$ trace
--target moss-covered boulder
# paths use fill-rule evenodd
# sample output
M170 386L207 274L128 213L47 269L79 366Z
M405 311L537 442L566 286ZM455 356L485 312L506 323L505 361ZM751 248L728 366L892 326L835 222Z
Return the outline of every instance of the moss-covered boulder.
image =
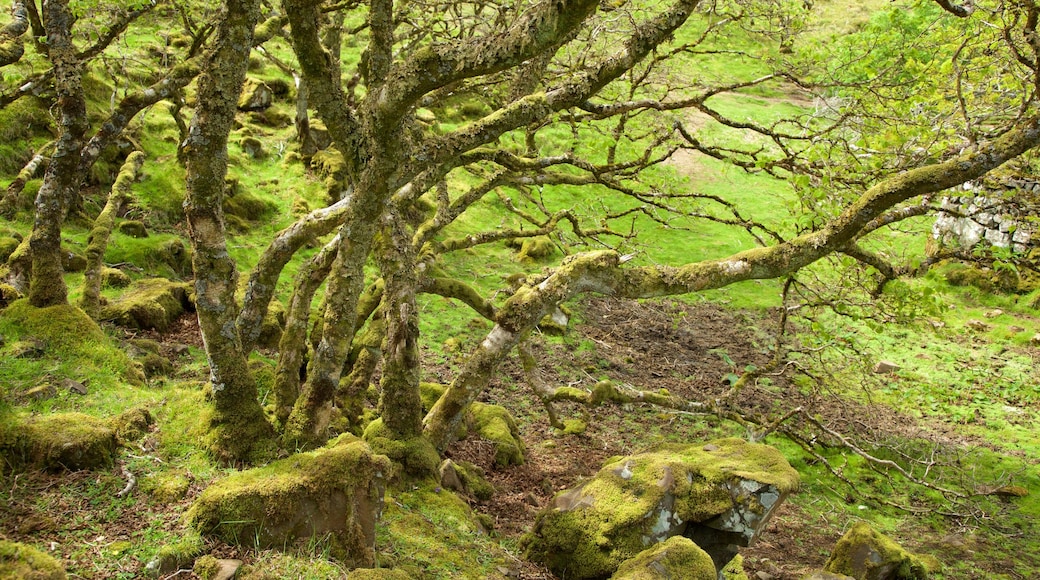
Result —
M338 439L327 447L295 455L260 468L240 472L209 486L187 512L186 519L191 527L203 534L215 536L228 543L253 547L280 548L311 537L329 537L333 556L351 567L368 567L374 564L375 521L381 511L385 482L392 465L386 457L375 455L366 444L351 437Z
M735 556L738 547L750 545L787 494L798 486L798 475L776 449L734 438L693 445L671 445L608 463L593 479L560 494L538 515L533 531L522 540L529 558L545 564L559 576L576 579L607 577L626 561L653 544L678 535L688 537L710 555L719 571Z
M113 463L117 445L116 432L108 422L80 413L60 413L23 419L12 413L4 417L5 426L0 429L0 464L15 470L27 468L45 469L50 471L95 469L110 467Z
M189 283L176 282L162 278L152 278L137 281L126 290L124 294L104 307L99 315L102 320L113 322L121 326L138 329L151 329L165 331L173 321L186 311L194 309L190 296L192 288Z
M855 580L854 578L841 574L835 574L824 571L815 571L811 573L803 576L801 580Z
M501 406L475 402L470 405L465 417L465 421L468 431L476 434L494 444L496 449L495 464L499 466L520 465L524 462L525 449L515 421L507 409Z
M120 233L135 238L147 238L149 234L145 225L142 221L136 220L127 220L120 223L117 228Z
M718 575L711 557L693 542L683 536L675 536L639 553L635 557L624 562L612 576L612 580L717 580Z
M54 558L42 551L27 545L15 542L0 540L0 579L39 580L64 580L67 576L61 564Z
M21 241L11 236L2 236L0 239L0 263L5 263L18 247Z
M130 276L123 271L117 268L106 267L102 267L101 274L102 286L106 288L124 288L128 286L133 282Z
M839 540L824 568L826 572L850 576L858 580L926 580L929 576L929 567L924 559L907 551L891 539L875 530L865 522L858 522Z
M274 96L274 91L263 81L253 78L247 78L245 82L237 105L239 110L244 111L262 111L268 108L273 104Z

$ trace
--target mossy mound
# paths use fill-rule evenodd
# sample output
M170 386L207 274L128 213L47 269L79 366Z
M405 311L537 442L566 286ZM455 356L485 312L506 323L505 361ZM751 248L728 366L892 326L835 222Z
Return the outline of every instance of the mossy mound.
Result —
M865 522L858 522L839 540L823 570L831 573L842 574L861 580L928 580L930 571L924 560L904 549L891 539L878 532Z
M466 413L466 422L468 430L475 433L494 444L496 449L495 464L499 466L520 465L524 462L525 449L517 425L511 414L503 406L473 402Z
M0 578L4 579L35 580L62 580L68 577L59 561L42 551L21 543L0 540Z
M683 535L693 540L713 558L717 571L733 558L733 545L748 545L786 495L798 486L798 475L776 449L733 438L692 445L667 445L653 451L620 459L605 465L593 479L557 495L552 504L538 515L533 531L522 539L528 558L545 564L558 575L570 578L598 578L610 575L624 562L655 543L676 535Z
M134 407L125 411L110 419L109 423L114 430L119 441L124 443L138 440L150 431L155 422L153 417L147 409L142 407Z
M0 456L5 466L17 470L31 467L50 471L71 470L85 470L109 467L113 464L116 450L116 432L107 422L82 413L61 413L20 420L15 414L6 417L6 428L0 430Z
M712 558L692 541L682 536L675 536L638 554L633 558L624 562L612 576L612 580L717 580L718 576Z
M209 486L187 512L185 521L200 533L215 536L228 543L253 547L282 548L304 538L330 536L332 556L354 567L372 566L374 562L375 520L381 508L385 479L392 467L388 458L373 454L365 443L347 438L315 451L295 455L260 468L239 472Z
M49 367L40 373L73 375L81 379L88 378L95 387L117 381L138 385L143 384L144 377L139 367L133 363L125 352L110 341L95 321L79 308L72 305L61 305L43 308L32 307L27 300L21 299L14 302L0 313L0 326L9 343L0 350L0 365L8 357L14 356L19 345L33 345L27 356L39 360L38 365L57 363L57 370Z
M237 217L250 222L254 222L259 221L267 217L277 210L277 206L273 202L263 199L248 191L240 191L226 198L224 204L225 215Z
M441 459L435 448L429 440L421 436L405 440L397 439L383 423L381 419L375 419L364 429L363 438L372 448L374 452L385 455L396 464L400 465L404 473L410 476L421 478L434 478Z
M117 268L103 267L101 271L102 286L108 288L124 288L129 286L132 282L132 280L128 274Z
M153 278L138 281L129 287L123 295L103 308L100 314L100 318L128 328L166 330L173 321L186 311L194 308L190 298L191 284L175 282L162 278Z
M15 251L21 242L17 239L12 237L8 237L0 237L0 263L6 263L11 254Z
M160 547L154 559L147 564L145 568L152 575L167 573L184 568L190 568L192 562L205 550L205 542L201 535L194 531L189 529L186 533L175 541Z
M159 503L166 504L178 501L185 497L191 484L187 472L169 471L163 471L141 477L140 486L142 490Z
M117 228L120 233L135 238L145 238L149 237L147 229L143 222L136 220L127 220L120 223Z
M531 262L552 256L556 251L556 247L553 241L547 236L536 236L534 237L510 240L507 244L507 246L518 250L516 257L517 262Z

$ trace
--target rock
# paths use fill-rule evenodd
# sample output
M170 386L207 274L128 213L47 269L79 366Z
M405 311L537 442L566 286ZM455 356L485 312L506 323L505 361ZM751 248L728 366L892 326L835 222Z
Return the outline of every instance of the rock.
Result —
M70 250L63 248L61 252L61 257L63 270L67 273L72 272L81 272L85 270L87 265L86 258L82 255Z
M995 309L987 311L983 314L984 317L989 319L996 318L1004 314L1004 311L1000 309Z
M824 568L826 572L851 576L858 580L927 580L930 571L922 560L904 549L891 539L877 532L867 522L858 522L836 545Z
M979 320L973 319L966 322L965 325L968 329L973 330L979 332L985 332L989 330L990 326L984 322Z
M323 448L310 452L297 454L263 467L239 472L209 486L189 509L185 521L201 534L211 535L231 544L265 548L274 548L289 545L302 538L329 536L332 556L351 567L373 566L374 561L375 522L381 512L385 483L392 467L388 458L373 454L367 444L349 436L343 436Z
M1030 344L1034 346L1040 346L1040 333L1038 333L1033 335L1030 339Z
M235 559L217 559L217 565L218 567L215 573L212 577L212 580L229 580L233 578L237 572L239 568L243 565L243 561Z
M129 275L117 268L103 267L101 271L102 285L107 288L124 288L130 285L132 281Z
M116 448L116 433L105 421L80 413L59 413L34 417L24 420L9 417L7 428L0 428L0 459L15 469L30 467L52 471L92 469L109 467L113 464Z
M78 395L88 395L88 388L81 382L66 378L61 381L60 385L62 389Z
M263 143L258 139L254 137L243 137L240 142L240 147L245 154L254 159L258 159L263 158L266 154L263 148Z
M191 287L189 283L174 282L163 278L153 278L136 281L124 294L103 308L100 314L100 320L110 321L124 327L140 329L153 329L164 332L172 322L187 310L194 310L190 295Z
M273 90L265 83L256 79L251 78L247 78L244 84L237 106L240 111L262 111L268 108L273 104L274 94Z
M575 579L604 577L614 572L619 565L653 544L680 535L690 539L711 556L718 572L735 556L738 547L752 544L778 505L798 484L798 476L779 452L773 448L733 438L713 441L708 444L667 445L653 451L624 458L606 464L594 478L561 493L538 515L533 531L522 540L529 558L546 565L559 576Z
M438 468L440 486L445 489L451 490L456 492L466 494L466 489L453 461L449 459L445 459Z
M886 374L894 372L900 370L901 367L898 364L886 361L879 361L876 365L873 371L876 374Z
M617 580L716 580L718 575L711 557L692 541L682 536L674 536L663 542L659 543L623 562L611 578Z
M141 239L149 237L145 224L143 222L136 220L128 220L118 224L118 231L121 233L130 237Z
M42 551L25 544L10 541L0 540L0 578L9 579L58 580L63 580L68 577L59 561Z
M855 580L854 578L844 575L831 573L824 571L815 571L803 577L802 580Z

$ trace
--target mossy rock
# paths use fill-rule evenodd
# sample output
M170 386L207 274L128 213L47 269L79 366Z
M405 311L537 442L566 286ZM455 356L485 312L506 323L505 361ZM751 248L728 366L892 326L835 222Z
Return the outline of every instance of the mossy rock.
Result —
M16 288L8 284L0 283L0 309L1 309L18 300L23 297L22 293Z
M266 156L262 141L255 137L248 136L242 138L239 142L240 147L245 154L254 159L261 159Z
M381 509L385 479L392 466L386 457L375 455L363 441L336 440L331 446L310 452L297 454L262 467L236 473L209 486L187 512L186 522L201 534L212 535L230 544L266 548L281 548L304 538L329 536L333 557L353 567L372 566L374 562L375 520Z
M647 546L679 534L690 538L709 554L719 571L734 557L733 544L749 545L785 496L798 486L798 475L776 449L732 438L691 445L665 445L656 450L616 460L604 466L595 477L574 488L560 493L537 517L533 531L522 539L528 559L545 564L559 576L576 579L609 577L625 561L643 551Z
M172 322L187 310L193 310L193 305L190 299L191 286L187 283L174 282L163 278L153 278L138 281L129 287L123 295L102 308L99 319L113 322L123 327L141 329L154 329L161 332L166 330Z
M187 495L191 482L186 472L174 471L164 471L146 475L140 479L140 488L156 501L162 504L167 504L179 501Z
M245 80L241 94L237 104L238 109L242 111L262 111L273 105L274 91L263 81L250 77Z
M277 207L273 202L265 200L254 194L248 191L239 191L236 193L226 198L224 202L224 208L225 216L233 216L249 222L254 222L262 220L276 211Z
M663 542L659 543L624 562L612 576L612 580L717 580L718 576L712 558L692 541L682 536L675 536Z
M516 423L508 410L501 406L475 402L469 406L465 418L468 430L493 443L496 449L495 464L499 466L520 465L524 462L525 449Z
M721 573L724 580L750 580L745 571L743 565L743 558L739 553L724 567Z
M507 242L507 246L518 250L516 257L517 262L528 262L535 261L552 256L556 251L556 247L553 241L547 236L535 236L535 237L516 239Z
M147 409L143 407L135 407L124 411L118 415L110 419L109 423L114 430L119 441L124 443L138 440L146 434L151 431L151 427L155 424L155 420Z
M929 567L922 558L907 551L890 538L876 531L868 523L860 521L856 523L836 544L824 568L827 572L846 575L861 580L928 580L930 571Z
M85 271L87 264L85 256L75 251L64 248L62 248L61 255L62 267L65 272L81 272Z
M21 420L13 415L6 418L7 428L0 431L0 453L3 457L3 463L15 470L31 467L50 471L96 469L109 467L113 464L116 450L116 432L107 422L81 413L59 413Z
M0 578L14 580L62 580L68 577L59 561L42 551L25 544L10 541L0 540Z
M146 565L146 571L153 575L166 573L185 568L190 568L192 563L205 549L204 539L195 531L190 529L175 541L160 547L154 559Z
M421 478L430 478L435 477L440 461L440 457L432 443L424 437L420 436L404 440L395 437L379 418L374 420L367 425L362 436L363 440L371 446L373 451L386 456L396 464L400 465L406 475Z
M811 573L803 576L801 580L857 580L851 577L841 574L835 574L824 571L815 571Z
M124 288L129 286L132 282L130 276L118 268L103 267L101 271L101 276L102 286L106 288Z
M121 234L140 239L148 237L148 232L144 223L137 220L128 220L121 222L118 226L118 230Z
M166 241L160 244L157 249L158 258L160 262L170 267L173 272L180 276L186 276L192 274L191 251L180 239L175 238Z

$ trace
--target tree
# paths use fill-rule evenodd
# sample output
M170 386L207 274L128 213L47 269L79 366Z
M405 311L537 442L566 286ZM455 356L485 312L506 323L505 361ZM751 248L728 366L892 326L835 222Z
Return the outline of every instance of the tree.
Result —
M811 159L812 140L850 141L849 114L812 127L793 121L767 128L725 117L707 102L724 91L796 78L783 72L706 88L662 80L669 61L698 50L698 43L724 26L749 22L756 7L740 3L705 6L693 1L608 8L583 0L509 6L492 3L452 3L450 11L431 1L398 6L388 1L327 6L314 0L287 0L283 8L310 100L325 123L342 163L345 194L328 208L312 213L279 235L250 274L241 306L235 299L237 270L223 248L221 146L245 54L214 58L199 89L215 96L201 99L191 134L208 148L192 149L187 206L194 250L199 312L213 373L214 428L228 434L217 438L216 449L234 458L248 458L256 438L241 433L268 433L244 362L281 269L309 235L340 231L297 277L275 390L282 435L299 446L324 441L332 404L353 384L366 384L377 357L381 357L380 406L382 425L396 438L426 437L443 451L467 405L485 388L498 365L557 304L579 293L596 292L629 297L673 295L720 287L747 279L785 277L834 252L857 254L857 241L908 213L905 203L980 177L1037 146L1038 117L1024 113L959 154L880 168L867 178L840 181L863 191L830 217L824 215L791 237L741 218L736 207L730 222L762 234L763 246L724 259L674 266L629 266L627 257L610 250L572 255L553 271L519 280L508 301L496 308L461 281L440 277L436 261L447 252L494 241L560 233L562 224L579 240L625 239L624 233L609 226L610 219L650 209L695 214L681 203L690 193L657 191L639 177L681 145L757 170L786 177L823 175L825 166ZM422 417L416 293L435 292L463 302L496 324L431 411ZM534 228L448 237L444 231L477 200L509 188L519 191L545 184L591 185L641 203L591 228L574 212L549 212L539 216L508 208ZM321 40L323 13L344 10L346 21L362 20L366 47L356 74L362 95L341 83L345 72ZM647 113L699 109L724 125L761 134L771 145L743 151L708 144L689 131ZM422 121L422 109L453 93L477 94L483 108L476 119L438 134ZM575 145L570 152L549 156L538 151L539 132L563 124L578 133L611 130L607 154L597 157ZM230 4L218 38L239 34L235 47L247 46L252 22L259 18L259 6ZM299 368L308 344L305 330L315 288L327 280L320 319L308 340L314 347L301 384ZM703 31L688 44L670 41L679 28L693 20ZM475 185L452 192L448 177L463 172L480 177ZM625 150L638 131L645 132L640 155ZM364 270L370 258L378 269L377 283ZM522 148L512 136L523 133Z

